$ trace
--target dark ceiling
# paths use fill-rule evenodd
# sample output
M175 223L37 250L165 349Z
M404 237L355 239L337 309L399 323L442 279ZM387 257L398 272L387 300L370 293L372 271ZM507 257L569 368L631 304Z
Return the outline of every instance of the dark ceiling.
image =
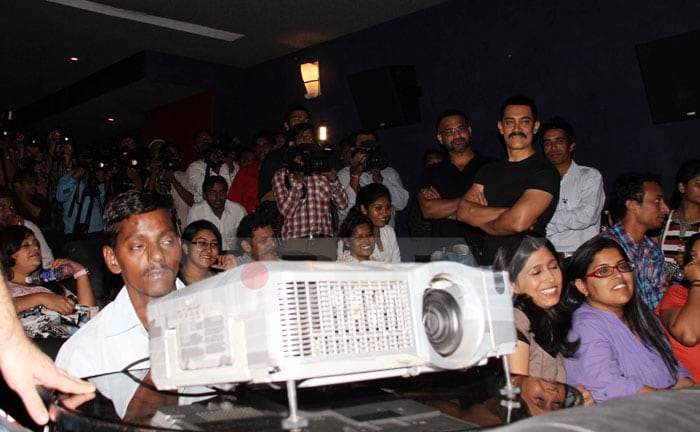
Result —
M140 128L144 111L198 92L202 89L142 79L133 81L119 88L77 103L64 103L58 112L40 114L36 109L66 89L111 66L144 51L154 51L243 69L440 3L446 0L196 0L99 0L9 0L0 2L0 26L4 34L0 44L3 62L0 70L1 112L30 113L32 118L15 118L40 134L57 125L81 132L90 139ZM244 35L232 42L153 24L164 21L163 25L184 28L192 24ZM117 121L107 124L105 116L113 116ZM70 61L71 55L79 58L78 62Z

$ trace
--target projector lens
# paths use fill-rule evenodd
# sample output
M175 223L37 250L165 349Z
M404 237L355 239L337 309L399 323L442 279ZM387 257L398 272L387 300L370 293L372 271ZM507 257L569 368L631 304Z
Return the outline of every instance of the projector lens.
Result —
M452 295L445 290L431 289L426 291L423 297L423 323L425 331L429 341L434 349L441 355L445 357L455 352L459 346L462 338L462 334L461 313L458 304Z

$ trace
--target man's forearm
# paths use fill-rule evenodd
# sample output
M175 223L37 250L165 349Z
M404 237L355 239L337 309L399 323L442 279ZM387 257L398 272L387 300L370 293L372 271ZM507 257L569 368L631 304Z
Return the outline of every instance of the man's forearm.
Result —
M436 199L428 200L419 198L419 203L423 217L426 219L457 219L457 212L461 198L447 199Z
M462 199L458 208L457 219L468 224L485 230L484 228L488 223L497 219L508 208L492 207L486 206Z

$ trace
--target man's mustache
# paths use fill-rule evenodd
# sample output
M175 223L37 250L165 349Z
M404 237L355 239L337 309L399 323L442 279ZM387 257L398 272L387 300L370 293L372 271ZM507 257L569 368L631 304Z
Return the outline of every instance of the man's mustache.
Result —
M524 133L520 132L514 132L510 134L509 137L510 138L520 137L526 139L524 138L528 138L527 137Z

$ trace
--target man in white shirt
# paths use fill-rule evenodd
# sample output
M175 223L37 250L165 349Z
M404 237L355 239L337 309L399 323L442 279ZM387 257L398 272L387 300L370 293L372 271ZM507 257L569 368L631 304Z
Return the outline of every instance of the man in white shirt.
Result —
M197 203L203 201L202 188L203 182L206 177L217 175L223 177L230 186L236 173L230 172L228 166L223 159L223 152L220 146L214 143L213 137L206 129L202 129L195 134L194 141L194 150L200 158L190 163L186 170L187 177L193 196L194 202ZM236 172L238 167L237 163L233 165Z
M573 161L571 155L576 146L576 140L574 127L561 117L554 117L540 126L540 133L545 157L559 172L561 177L559 199L555 212L546 229L547 238L551 241L560 255L565 258L570 257L580 245L600 232L600 219L605 200L602 176L595 168L580 166Z
M192 205L188 214L187 224L197 220L203 219L212 222L219 230L222 236L222 250L227 251L233 251L236 247L236 233L240 222L247 213L244 207L238 203L231 201L227 199L229 185L223 177L219 176L212 176L205 179L202 187L205 200Z
M391 196L391 218L387 224L393 228L395 224L395 218L396 212L404 209L408 203L409 193L403 186L400 176L394 168L388 166L388 162L378 146L376 133L371 130L362 129L354 132L350 139L354 143L350 165L339 170L337 174L340 183L344 186L348 199L348 205L346 209L338 211L339 224L343 221L350 209L354 206L357 193L361 187L371 183L380 183L387 187Z
M103 256L108 269L113 273L121 275L125 285L114 300L63 344L56 358L56 364L73 375L82 377L118 371L140 360L139 367L149 367L149 344L147 306L152 299L161 297L175 290L181 252L172 200L169 196L147 191L132 190L116 196L105 208L103 219L104 229L108 244L103 247ZM135 391L136 385L128 391ZM130 395L123 394L128 400Z

